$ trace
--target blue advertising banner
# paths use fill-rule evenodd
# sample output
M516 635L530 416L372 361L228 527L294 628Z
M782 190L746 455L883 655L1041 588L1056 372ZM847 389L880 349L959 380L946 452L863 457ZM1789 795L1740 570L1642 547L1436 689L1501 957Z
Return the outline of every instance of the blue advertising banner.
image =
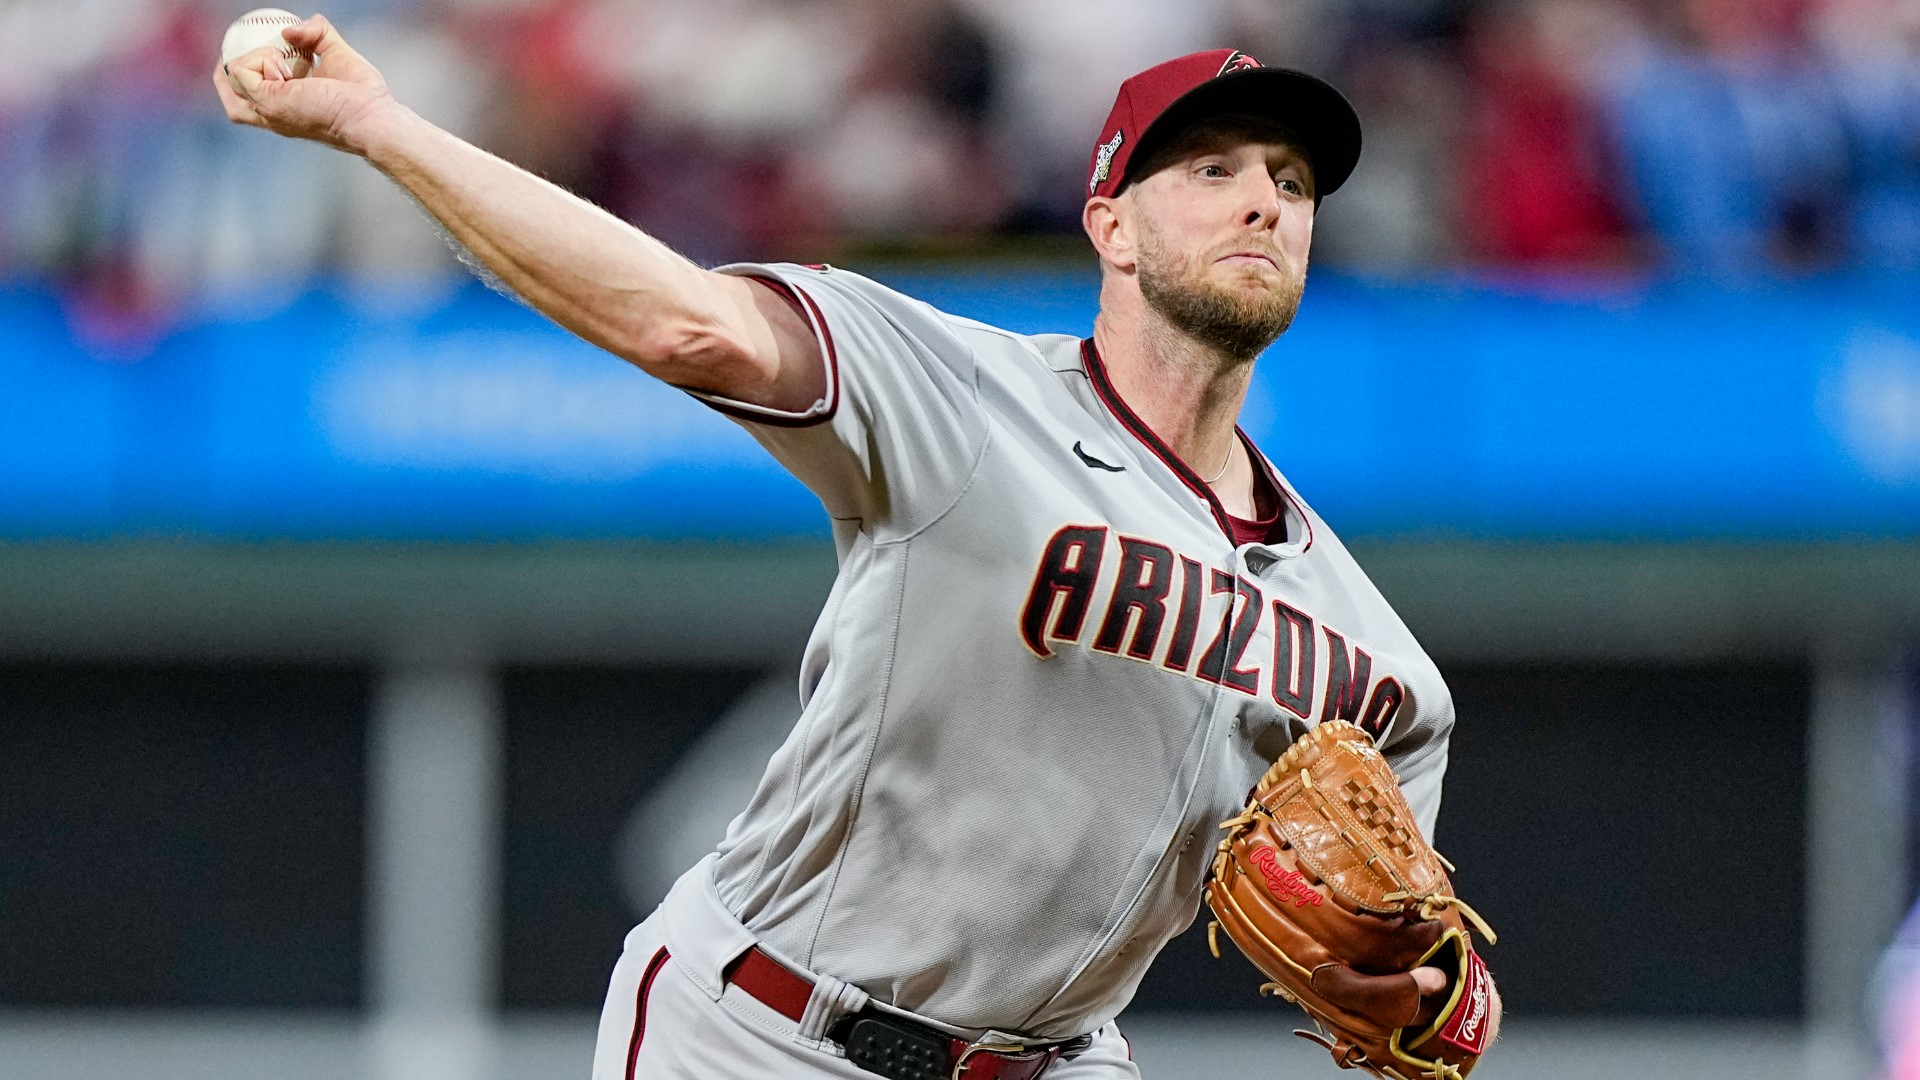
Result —
M1730 286L1691 281L1369 281L1317 274L1293 330L1260 361L1244 416L1246 429L1343 535L1622 539L1896 537L1920 534L1920 278L1841 277ZM29 287L0 292L0 537L198 536L228 538L752 538L826 534L819 505L732 423L475 284L425 304L354 298L320 289L269 309L200 320L128 360L84 345L51 295ZM1091 269L876 273L882 280L947 310L1020 331L1089 332L1098 284Z

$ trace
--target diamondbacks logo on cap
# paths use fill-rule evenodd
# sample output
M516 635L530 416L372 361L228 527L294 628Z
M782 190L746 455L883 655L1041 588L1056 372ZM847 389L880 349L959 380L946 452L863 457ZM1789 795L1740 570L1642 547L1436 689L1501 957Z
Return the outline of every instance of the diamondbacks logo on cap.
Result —
M1103 182L1108 178L1113 157L1121 145L1124 138L1124 131L1116 131L1110 140L1098 146L1094 170L1089 185L1089 194L1094 193Z
M1215 78L1235 71L1260 68L1263 66L1259 61L1248 55L1238 51L1234 51L1225 62Z

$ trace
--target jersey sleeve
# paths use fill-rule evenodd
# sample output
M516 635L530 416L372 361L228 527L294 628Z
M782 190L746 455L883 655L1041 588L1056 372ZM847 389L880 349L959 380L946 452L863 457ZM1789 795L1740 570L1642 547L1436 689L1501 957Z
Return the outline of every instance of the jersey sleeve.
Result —
M826 375L824 396L807 409L790 413L691 390L694 396L742 424L773 456L821 499L831 516L880 532L906 533L936 518L958 498L978 461L987 426L980 406L973 349L944 315L927 305L849 271L784 264L736 264L719 268L720 272L753 278L788 294L815 333Z

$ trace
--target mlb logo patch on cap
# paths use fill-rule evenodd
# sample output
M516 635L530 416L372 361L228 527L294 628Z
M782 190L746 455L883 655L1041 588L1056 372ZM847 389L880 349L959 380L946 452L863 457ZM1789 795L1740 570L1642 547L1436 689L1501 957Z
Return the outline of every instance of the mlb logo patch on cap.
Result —
M1224 75L1232 71L1258 68L1262 66L1256 59L1236 50L1232 53L1216 75Z

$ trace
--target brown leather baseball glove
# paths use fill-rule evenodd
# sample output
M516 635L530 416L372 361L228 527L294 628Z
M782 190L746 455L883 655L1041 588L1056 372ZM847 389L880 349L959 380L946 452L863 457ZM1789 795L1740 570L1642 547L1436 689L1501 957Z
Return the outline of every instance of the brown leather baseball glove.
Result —
M1321 1032L1297 1032L1326 1046L1342 1068L1362 1068L1390 1080L1458 1080L1470 1071L1487 1045L1493 994L1485 965L1474 951L1468 923L1493 943L1494 933L1452 890L1440 856L1426 843L1391 769L1365 732L1344 721L1330 721L1313 728L1284 753L1256 785L1243 812L1228 820L1205 889L1216 920L1209 928L1209 946L1219 955L1214 931L1220 927L1271 980L1261 988L1302 1006ZM1423 998L1410 971L1419 966L1435 966L1449 975L1446 991Z

